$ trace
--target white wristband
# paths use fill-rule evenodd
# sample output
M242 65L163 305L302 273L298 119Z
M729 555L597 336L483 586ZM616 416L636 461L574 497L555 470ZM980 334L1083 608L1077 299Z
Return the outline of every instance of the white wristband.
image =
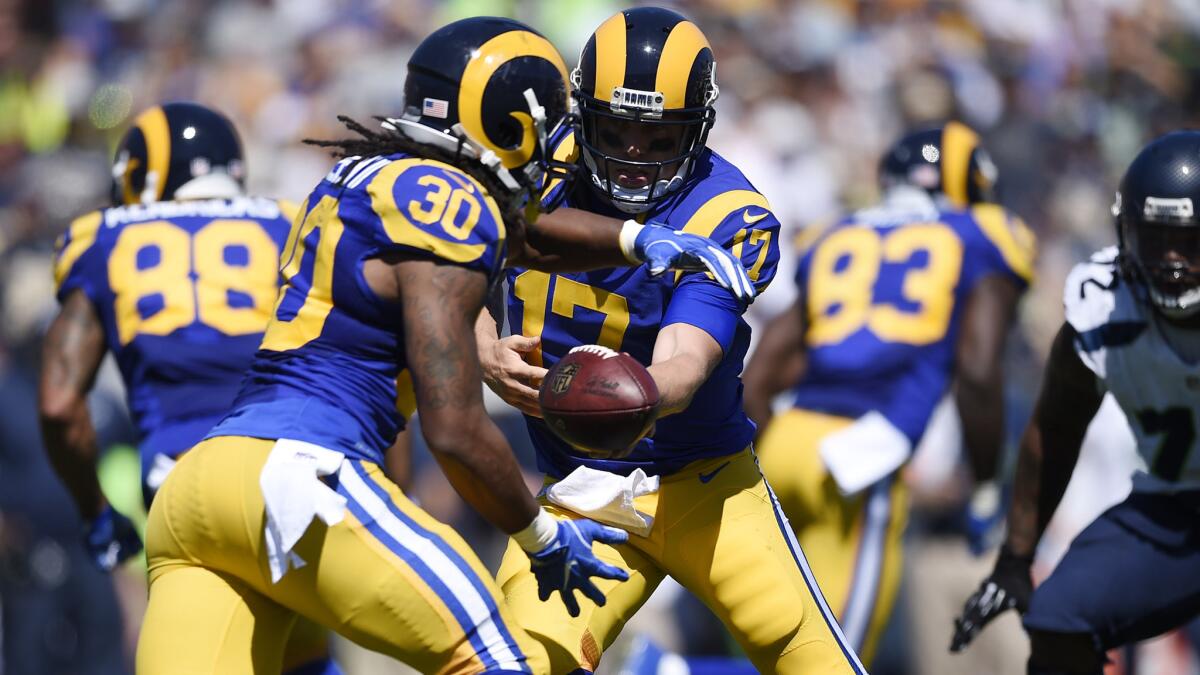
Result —
M557 535L558 529L557 521L544 509L539 508L538 514L528 526L521 530L510 535L521 548L528 553L536 553L545 549L554 539Z
M1001 491L999 485L994 481L985 481L975 486L970 499L970 512L974 515L985 517L994 514L999 508L1001 504Z
M638 223L634 220L630 219L625 221L622 226L619 236L619 246L623 255L632 263L637 264L643 262L635 256L634 250L636 238L644 226Z

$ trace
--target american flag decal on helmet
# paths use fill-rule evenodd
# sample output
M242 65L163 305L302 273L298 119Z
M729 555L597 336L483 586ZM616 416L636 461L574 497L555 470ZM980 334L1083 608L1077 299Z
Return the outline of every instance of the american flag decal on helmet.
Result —
M448 117L448 102L445 100L429 98L425 98L423 102L422 114L425 116L444 119Z

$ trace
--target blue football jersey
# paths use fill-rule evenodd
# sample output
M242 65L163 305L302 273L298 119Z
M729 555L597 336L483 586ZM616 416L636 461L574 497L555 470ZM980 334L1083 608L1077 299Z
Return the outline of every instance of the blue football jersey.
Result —
M650 365L657 334L662 327L680 322L693 325L709 333L722 347L725 355L684 411L659 419L652 438L643 439L626 459L613 461L589 458L554 435L541 419L526 416L529 433L536 450L540 470L559 478L581 465L625 475L640 466L649 474L667 475L698 459L730 454L744 449L755 435L755 426L743 412L740 376L751 333L733 296L703 273L667 273L655 278L644 265L569 274L509 269L508 319L513 333L542 336L540 347L530 358L535 365L550 367L576 345L597 344L628 353L644 365ZM710 237L728 248L744 263L758 292L763 292L775 275L779 255L778 240L780 226L766 200L734 166L708 150L698 158L692 180L679 191L653 208L643 220ZM566 198L566 205L618 218L626 218L579 180Z
M173 458L199 441L228 410L261 339L277 292L279 252L286 238L295 206L263 198L247 198L177 201L117 207L89 213L75 220L59 242L55 263L58 300L77 290L84 292L96 308L104 327L107 345L115 357L126 387L130 413L137 428L144 475L157 453Z
M978 282L989 275L1003 275L1024 289L1032 278L1034 236L1020 219L993 204L978 205L968 210L938 210L926 199L927 208L880 208L865 210L840 221L822 233L799 260L796 278L807 319L807 370L793 391L795 407L854 418L876 410L917 444L935 407L948 388L952 376L960 319L967 299Z
M380 463L412 409L412 390L404 344L404 328L400 304L381 300L369 288L362 273L365 260L393 253L418 255L478 270L496 280L506 258L505 231L498 206L476 181L455 167L431 160L397 154L370 158L352 157L339 162L307 199L295 221L280 260L284 284L260 347L231 412L209 436L238 435L270 439L285 438L305 441L346 453L350 457Z

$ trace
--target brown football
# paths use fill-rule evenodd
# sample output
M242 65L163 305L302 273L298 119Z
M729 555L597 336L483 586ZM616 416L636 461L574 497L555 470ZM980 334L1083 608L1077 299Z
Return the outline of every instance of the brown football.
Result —
M596 345L584 345L573 348L548 371L543 380L539 396L540 405L544 419L551 430L562 439L593 457L613 460L626 456L638 441L648 433L655 421L659 398L655 382L644 366L627 354Z

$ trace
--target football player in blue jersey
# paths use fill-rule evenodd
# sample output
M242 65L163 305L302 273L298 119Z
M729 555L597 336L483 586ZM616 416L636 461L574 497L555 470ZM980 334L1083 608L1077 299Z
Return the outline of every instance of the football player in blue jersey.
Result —
M112 351L121 372L139 439L143 495L147 505L180 454L197 443L228 410L263 334L277 288L277 263L296 205L245 195L242 147L232 123L215 111L193 103L170 103L145 110L122 139L113 168L112 207L76 218L60 242L55 263L56 292L62 307L44 342L39 406L44 440L53 466L67 486L88 527L84 542L97 565L108 571L143 548L134 525L104 500L96 474L97 442L85 401L106 351ZM308 623L294 633L284 665L313 673L339 673L329 659L325 630Z
M1105 669L1105 650L1158 635L1200 615L1200 454L1196 453L1200 359L1200 227L1195 205L1200 202L1200 131L1181 131L1162 136L1145 147L1131 163L1120 185L1113 208L1120 244L1101 251L1069 273L1064 291L1065 320L1051 348L1035 410L1022 440L1006 537L993 572L967 602L956 624L951 650L961 650L992 619L1011 608L1019 609L1032 643L1028 672L1035 675L1100 674ZM1068 486L1088 426L1109 392L1127 416L1147 468L1134 474L1132 493L1123 501L1107 510L1077 536L1051 576L1033 591L1030 569L1037 544Z
M474 508L521 544L548 597L555 590L570 603L576 590L599 598L588 577L623 579L627 573L603 563L592 554L591 541L620 542L625 533L590 522L561 526L530 496L509 447L484 410L472 328L489 287L510 258L551 267L648 262L657 269L702 267L736 289L744 303L754 292L738 261L703 237L675 234L669 228L593 218L586 228L557 214L532 222L547 178L569 178L548 156L545 139L569 123L565 64L546 38L515 20L479 17L446 25L422 41L409 60L404 112L376 132L346 119L359 138L326 143L344 156L310 195L295 220L280 259L284 282L259 349L230 412L172 471L152 505L146 529L151 595L138 650L139 673L278 673L283 646L298 615L316 621L352 640L432 673L549 672L545 651L515 623L495 583L459 535L415 506L381 470L386 450L406 422L397 409L419 412L426 443L456 489Z
M744 374L747 409L760 426L759 449L763 470L777 494L848 639L869 664L894 603L902 569L902 535L907 518L907 492L896 474L918 443L939 400L952 392L962 421L964 444L978 484L972 508L977 528L999 518L999 492L993 481L1004 435L1002 354L1017 301L1032 276L1034 239L1020 219L991 202L995 171L974 131L955 121L904 136L884 155L879 171L884 200L877 206L852 214L823 231L801 258L796 273L798 299L769 325ZM791 387L790 409L772 418L771 400Z
M510 545L497 577L519 624L548 648L553 672L592 672L627 621L668 574L702 599L723 621L760 671L780 673L862 673L862 668L842 637L757 467L750 446L756 429L742 409L739 376L751 335L739 301L702 272L655 278L644 266L555 274L525 267L509 270L507 308L513 336L497 340L497 322L485 312L476 323L486 380L505 399L525 413L540 469L546 473L545 506L560 522L586 522L589 517L630 531L629 541L610 541L596 547L598 558L629 574L625 583L602 580L596 584L607 602L585 602L579 607L548 606L539 600L539 585L518 545ZM587 41L571 80L582 117L579 133L562 139L555 156L581 161L581 178L549 195L590 213L665 224L673 230L710 236L742 262L759 292L775 277L780 227L766 200L736 168L705 146L718 93L712 51L700 28L673 11L649 7L626 10L605 21ZM656 431L622 457L596 458L563 442L539 418L536 387L548 368L577 346L594 344L628 353L647 366L662 397Z

